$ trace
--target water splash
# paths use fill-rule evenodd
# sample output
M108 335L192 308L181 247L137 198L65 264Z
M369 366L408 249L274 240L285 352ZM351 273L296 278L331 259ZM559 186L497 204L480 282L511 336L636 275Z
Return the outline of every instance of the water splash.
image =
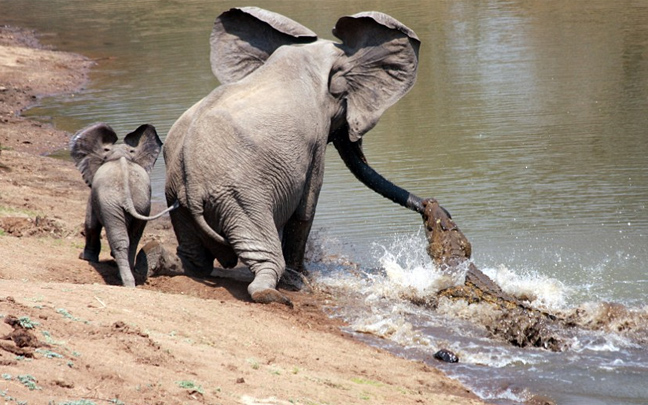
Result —
M533 271L529 271L519 274L504 265L500 265L496 268L492 268L482 269L482 271L501 287L503 291L523 301L529 302L532 306L545 309L556 310L563 309L567 303L567 297L571 294L573 290L557 279L545 276Z
M428 347L432 345L432 340L420 332L412 323L407 321L404 317L398 314L393 314L394 316L387 314L375 314L367 318L359 319L350 324L350 328L357 333L364 333L389 340L403 346L421 346Z
M380 270L377 274L367 275L372 281L372 294L388 298L405 300L417 303L424 303L435 299L438 292L444 289L464 283L467 268L465 269L449 273L440 271L425 253L425 249L420 247L420 241L413 237L396 239L395 244L387 248L382 247L383 253L379 260Z
M573 305L571 294L582 292L582 286L573 283L567 284L532 270L530 266L518 268L513 264L491 266L482 270L509 294L555 313L566 319L568 326L558 332L565 335L566 351L558 353L532 348L518 348L491 337L487 324L501 324L501 315L488 306L437 297L437 293L445 288L463 283L465 275L462 271L447 275L436 268L425 252L425 238L419 233L404 237L398 237L385 246L373 245L372 260L357 261L356 256L340 254L339 240L319 235L316 242L318 254L309 267L314 277L315 284L331 293L334 315L346 320L349 331L368 343L385 348L405 357L431 362L468 385L482 398L500 404L516 404L524 402L537 393L560 394L562 398L591 399L596 396L619 399L614 391L620 381L632 383L638 398L648 398L648 393L638 381L648 376L648 306L628 306L604 302L594 296L595 301ZM460 362L452 366L441 364L432 359L433 353L442 347L459 354ZM584 389L574 396L575 381ZM594 369L599 377L596 383L591 382Z

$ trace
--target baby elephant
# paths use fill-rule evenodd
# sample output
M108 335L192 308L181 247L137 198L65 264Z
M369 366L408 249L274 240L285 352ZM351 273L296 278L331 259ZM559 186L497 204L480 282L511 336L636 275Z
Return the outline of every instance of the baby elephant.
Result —
M85 182L91 189L86 212L85 227L86 245L79 258L93 262L98 262L101 245L100 236L102 227L105 227L107 239L111 248L111 252L118 266L123 285L129 287L135 287L135 281L133 273L136 250L147 221L157 218L176 207L171 207L152 217L148 216L150 212L151 189L149 174L153 167L161 150L162 144L154 127L150 125L142 125L124 138L124 144L116 144L118 137L111 127L103 123L97 123L81 130L72 139L70 143L71 155Z

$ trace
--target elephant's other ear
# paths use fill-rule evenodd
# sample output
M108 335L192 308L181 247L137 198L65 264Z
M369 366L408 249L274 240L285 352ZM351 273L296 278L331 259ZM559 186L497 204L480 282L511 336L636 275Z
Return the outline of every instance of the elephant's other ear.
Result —
M413 31L392 17L378 12L366 12L340 18L333 30L333 34L344 42L340 46L345 53L334 65L331 73L330 90L333 95L346 97L347 107L347 119L350 139L355 142L376 125L383 112L407 93L413 85L416 79L420 41Z
M158 135L154 126L147 124L139 126L134 132L128 134L124 139L124 143L134 148L132 159L133 161L141 166L149 173L152 169L161 151L162 143Z
M210 39L211 49L210 61L213 73L222 84L234 82L243 78L262 65L275 50L283 45L314 42L318 39L315 33L298 23L282 15L255 7L231 8L219 16L215 21Z
M77 167L82 174L84 180L88 186L91 186L93 178L98 168L103 164L105 156L111 151L112 147L117 140L117 136L110 126L104 123L98 123L87 127L77 132L71 140L70 145L71 155Z

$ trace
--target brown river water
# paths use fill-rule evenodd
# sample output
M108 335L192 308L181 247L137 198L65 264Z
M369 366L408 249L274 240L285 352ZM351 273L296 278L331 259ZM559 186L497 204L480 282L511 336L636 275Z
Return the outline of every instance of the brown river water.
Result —
M328 152L326 174L314 228L316 251L311 266L319 282L341 297L331 314L345 318L358 337L406 356L427 361L440 345L458 352L461 363L440 366L489 401L504 404L521 403L534 393L548 395L561 404L647 404L648 398L648 208L648 0L495 1L330 1L267 1L255 4L290 17L332 40L331 28L340 16L375 9L394 16L414 30L422 40L418 78L411 92L384 114L378 126L365 137L365 152L371 164L387 178L423 197L435 197L448 209L472 244L474 262L508 291L534 297L534 304L559 311L577 308L595 318L606 301L624 305L634 323L632 334L605 331L577 334L566 352L513 348L489 338L483 328L470 321L489 315L457 306L428 311L411 303L438 290L443 282L425 255L421 218L370 192L348 172L332 147ZM148 121L163 136L182 113L218 85L209 68L209 36L214 17L231 7L250 4L236 1L68 1L0 0L0 23L33 28L43 34L42 42L98 60L86 90L74 96L47 99L28 113L72 133L93 122L104 121L123 134ZM154 199L163 201L164 167L160 158L153 174ZM596 318L607 325L613 320Z

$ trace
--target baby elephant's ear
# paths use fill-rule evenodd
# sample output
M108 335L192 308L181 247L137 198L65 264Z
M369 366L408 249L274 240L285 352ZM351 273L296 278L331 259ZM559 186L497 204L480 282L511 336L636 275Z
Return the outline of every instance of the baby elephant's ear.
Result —
M133 132L127 135L124 139L124 143L134 148L132 160L144 168L148 172L150 173L161 151L162 143L158 135L154 126L148 124L144 124L139 127Z
M111 127L104 123L96 123L81 130L71 139L70 144L71 155L77 167L82 174L84 180L88 186L91 186L93 178L97 170L103 163L105 158L110 152L118 137Z

